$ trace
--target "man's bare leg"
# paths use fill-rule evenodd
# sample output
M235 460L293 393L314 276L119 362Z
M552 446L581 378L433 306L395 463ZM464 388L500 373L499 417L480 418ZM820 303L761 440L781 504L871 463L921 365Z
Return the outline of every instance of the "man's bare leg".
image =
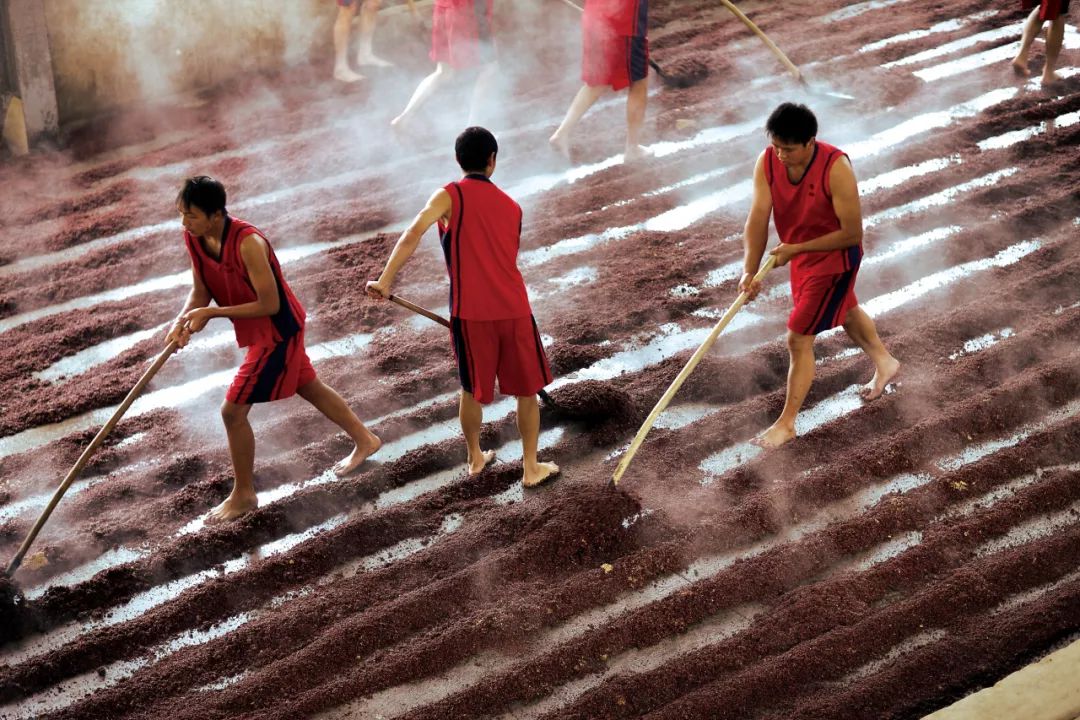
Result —
M540 484L549 478L559 473L559 468L555 463L547 462L538 462L537 455L540 420L539 407L536 396L517 396L517 424L521 438L523 450L523 476L522 480L525 487L532 487Z
M879 337L872 319L858 306L849 310L843 326L849 336L871 359L875 366L874 377L860 389L860 395L866 400L877 399L884 391L886 386L896 375L900 367L900 362L887 351Z
M354 471L369 457L381 447L382 441L365 426L338 393L317 378L299 388L296 393L315 407L325 416L344 430L355 443L352 453L334 465L334 471L339 475L346 475Z
M1012 61L1013 70L1018 76L1029 77L1031 72L1028 66L1030 48L1042 26L1042 22L1039 18L1040 8L1036 7L1029 15L1024 24L1020 49Z
M1041 79L1043 85L1053 84L1061 79L1056 72L1057 63L1063 44L1065 21L1064 16L1060 16L1051 22L1047 31L1046 42L1046 61Z
M359 41L356 59L357 65L364 66L389 67L393 64L375 55L373 51L373 39L377 16L381 0L365 0L361 6L359 26Z
M790 361L785 405L779 418L772 426L750 441L760 447L768 449L779 447L796 437L795 421L812 383L815 371L815 361L813 347L815 336L798 334L789 330L787 336Z
M605 86L593 86L583 85L575 96L560 126L549 139L549 143L561 154L568 159L570 154L569 137L574 128L581 118L588 110L603 94L606 90Z
M251 408L250 404L236 404L227 400L222 403L221 412L227 435L230 453L234 471L234 485L228 498L210 511L206 522L218 522L232 520L256 508L258 501L254 487L254 464L255 442L253 431L248 420L248 414Z
M483 65L480 69L474 86L468 119L468 126L477 126L481 110L489 98L493 96L492 89L497 71L497 63L491 62Z
M646 111L648 95L648 76L631 84L628 93L626 110L627 124L627 140L624 155L624 162L629 162L649 156L649 151L644 148L640 142Z
M353 71L348 65L347 54L352 20L356 12L355 4L347 7L343 6L338 6L338 14L333 29L333 36L335 52L335 65L333 74L334 78L342 82L351 83L364 79L364 76Z
M476 401L473 394L463 390L460 395L459 412L459 419L467 445L468 454L467 459L468 470L470 475L478 474L491 462L495 459L495 451L483 451L480 446L480 435L483 411L481 404Z
M444 63L440 62L432 73L427 76L420 82L403 111L390 122L392 126L400 129L406 121L436 90L442 83L452 75L452 69Z

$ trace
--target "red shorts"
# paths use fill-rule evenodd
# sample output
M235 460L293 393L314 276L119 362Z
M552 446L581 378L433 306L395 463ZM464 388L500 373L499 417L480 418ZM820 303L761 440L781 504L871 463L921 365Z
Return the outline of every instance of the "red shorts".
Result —
M647 38L643 36L612 36L603 29L583 25L582 81L589 86L609 86L614 90L620 90L647 76L649 55Z
M534 395L553 379L534 318L530 315L526 317L491 321L467 320L451 318L451 335L462 388L473 395L480 404L493 402L496 377L501 394L522 397Z
M1055 20L1064 14L1068 13L1069 9L1070 0L1022 0L1022 9L1027 10L1034 8L1037 3L1040 7L1040 19L1044 21Z
M305 350L302 332L285 341L271 345L249 345L245 358L227 392L226 399L234 404L249 404L273 401L290 397L299 389L316 378L316 373Z
M491 32L492 0L467 0L447 7L436 2L433 14L431 60L448 64L455 69L469 68L494 61L494 51Z
M793 332L803 335L815 335L843 324L849 310L858 304L854 289L858 267L849 271L837 274L803 275L793 272L791 276L791 288L794 301L794 308L789 316L787 327Z

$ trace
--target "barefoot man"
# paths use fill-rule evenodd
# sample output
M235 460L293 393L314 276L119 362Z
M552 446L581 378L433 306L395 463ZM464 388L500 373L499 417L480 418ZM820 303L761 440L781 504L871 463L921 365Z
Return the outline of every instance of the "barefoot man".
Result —
M285 281L273 249L257 227L227 214L225 186L213 178L201 176L186 180L175 201L185 229L184 239L192 264L193 285L182 310L167 336L184 347L192 334L202 330L211 318L224 317L232 321L238 346L247 348L246 356L226 394L221 409L234 471L234 486L228 498L210 512L209 521L231 520L255 508L254 465L255 439L248 417L252 404L273 401L299 394L349 435L355 443L354 451L334 467L339 474L350 473L381 446L381 441L365 427L340 396L317 378L304 347L305 311Z
M473 90L468 123L474 122L482 102L489 97L496 70L494 43L492 32L493 0L434 0L430 59L436 63L436 69L420 82L403 111L390 122L394 129L401 130L434 92L457 72L475 69L478 73Z
M787 323L790 364L785 405L779 419L752 442L766 448L776 448L796 437L795 419L811 386L815 370L813 344L816 335L839 325L875 364L875 374L859 393L867 401L880 396L901 365L883 346L872 320L858 305L853 289L862 255L862 219L856 179L847 155L835 147L816 140L817 120L807 106L783 103L770 116L765 127L771 143L755 162L753 202L744 230L744 271L738 289L755 297L761 286L753 281L766 247L770 214L782 243L771 251L780 266L790 263L790 280L794 306Z
M496 377L502 394L517 396L517 422L523 446L523 484L530 488L559 473L557 464L536 460L540 420L536 393L553 380L517 262L522 216L521 207L490 180L496 166L497 142L485 128L470 127L459 135L455 144L456 157L465 177L436 191L399 239L378 281L367 282L367 293L381 300L389 297L396 274L415 251L420 240L429 227L437 222L450 281L451 336L461 383L459 417L467 445L468 473L477 474L495 458L495 452L481 450L482 406L493 401Z
M582 86L573 100L562 123L549 140L552 146L569 160L570 154L570 134L581 118L609 87L615 92L628 87L626 111L627 129L624 161L629 162L648 155L640 143L647 102L648 80L647 0L586 0L582 22L583 53L582 58Z
M1035 38L1046 21L1050 22L1046 37L1046 58L1041 80L1042 85L1051 85L1060 79L1055 70L1064 41L1065 17L1069 9L1069 0L1022 0L1023 9L1033 9L1025 22L1019 52L1013 60L1012 65L1015 73L1024 77L1029 77L1031 73L1028 67L1029 52Z
M388 67L391 63L375 55L373 51L373 43L374 29L381 0L337 0L338 12L333 28L333 37L335 53L334 78L345 83L355 82L364 79L363 75L351 70L348 61L348 49L352 23L359 7L360 16L359 41L356 57L357 66Z

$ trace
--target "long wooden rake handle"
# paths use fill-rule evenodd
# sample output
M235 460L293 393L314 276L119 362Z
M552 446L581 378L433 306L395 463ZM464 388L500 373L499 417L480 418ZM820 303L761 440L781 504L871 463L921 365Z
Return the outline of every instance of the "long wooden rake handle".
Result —
M391 301L401 306L438 323L449 329L451 323L445 318L436 313L392 294L387 298Z
M782 50L752 21L737 7L733 3L728 0L720 0L720 2L763 41L766 45L788 69L797 81L801 83L805 83L803 76L798 67L794 65Z
M89 461L92 455L118 423L134 401L166 361L180 346L172 340L140 378L111 417L91 441L55 492L46 508L41 514L6 569L6 575L11 576L21 563L24 556L67 490L79 475Z
M736 299L713 328L709 335L689 360L656 404L638 431L628 449L619 463L613 475L612 483L617 485L658 417L666 408L683 383L696 367L737 312L748 301L748 292L742 292ZM777 258L771 254L754 278L755 283L761 281L774 266Z

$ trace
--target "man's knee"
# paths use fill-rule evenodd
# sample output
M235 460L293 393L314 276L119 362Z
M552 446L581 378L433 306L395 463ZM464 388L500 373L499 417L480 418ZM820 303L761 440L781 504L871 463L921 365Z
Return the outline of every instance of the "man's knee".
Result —
M374 12L378 11L381 6L381 0L364 0L362 6L364 11L370 12Z
M789 351L793 354L802 353L812 349L815 338L813 335L804 335L789 330L787 334L787 344Z
M226 400L221 407L221 417L226 427L234 427L242 425L247 422L247 417L249 406L241 405Z

